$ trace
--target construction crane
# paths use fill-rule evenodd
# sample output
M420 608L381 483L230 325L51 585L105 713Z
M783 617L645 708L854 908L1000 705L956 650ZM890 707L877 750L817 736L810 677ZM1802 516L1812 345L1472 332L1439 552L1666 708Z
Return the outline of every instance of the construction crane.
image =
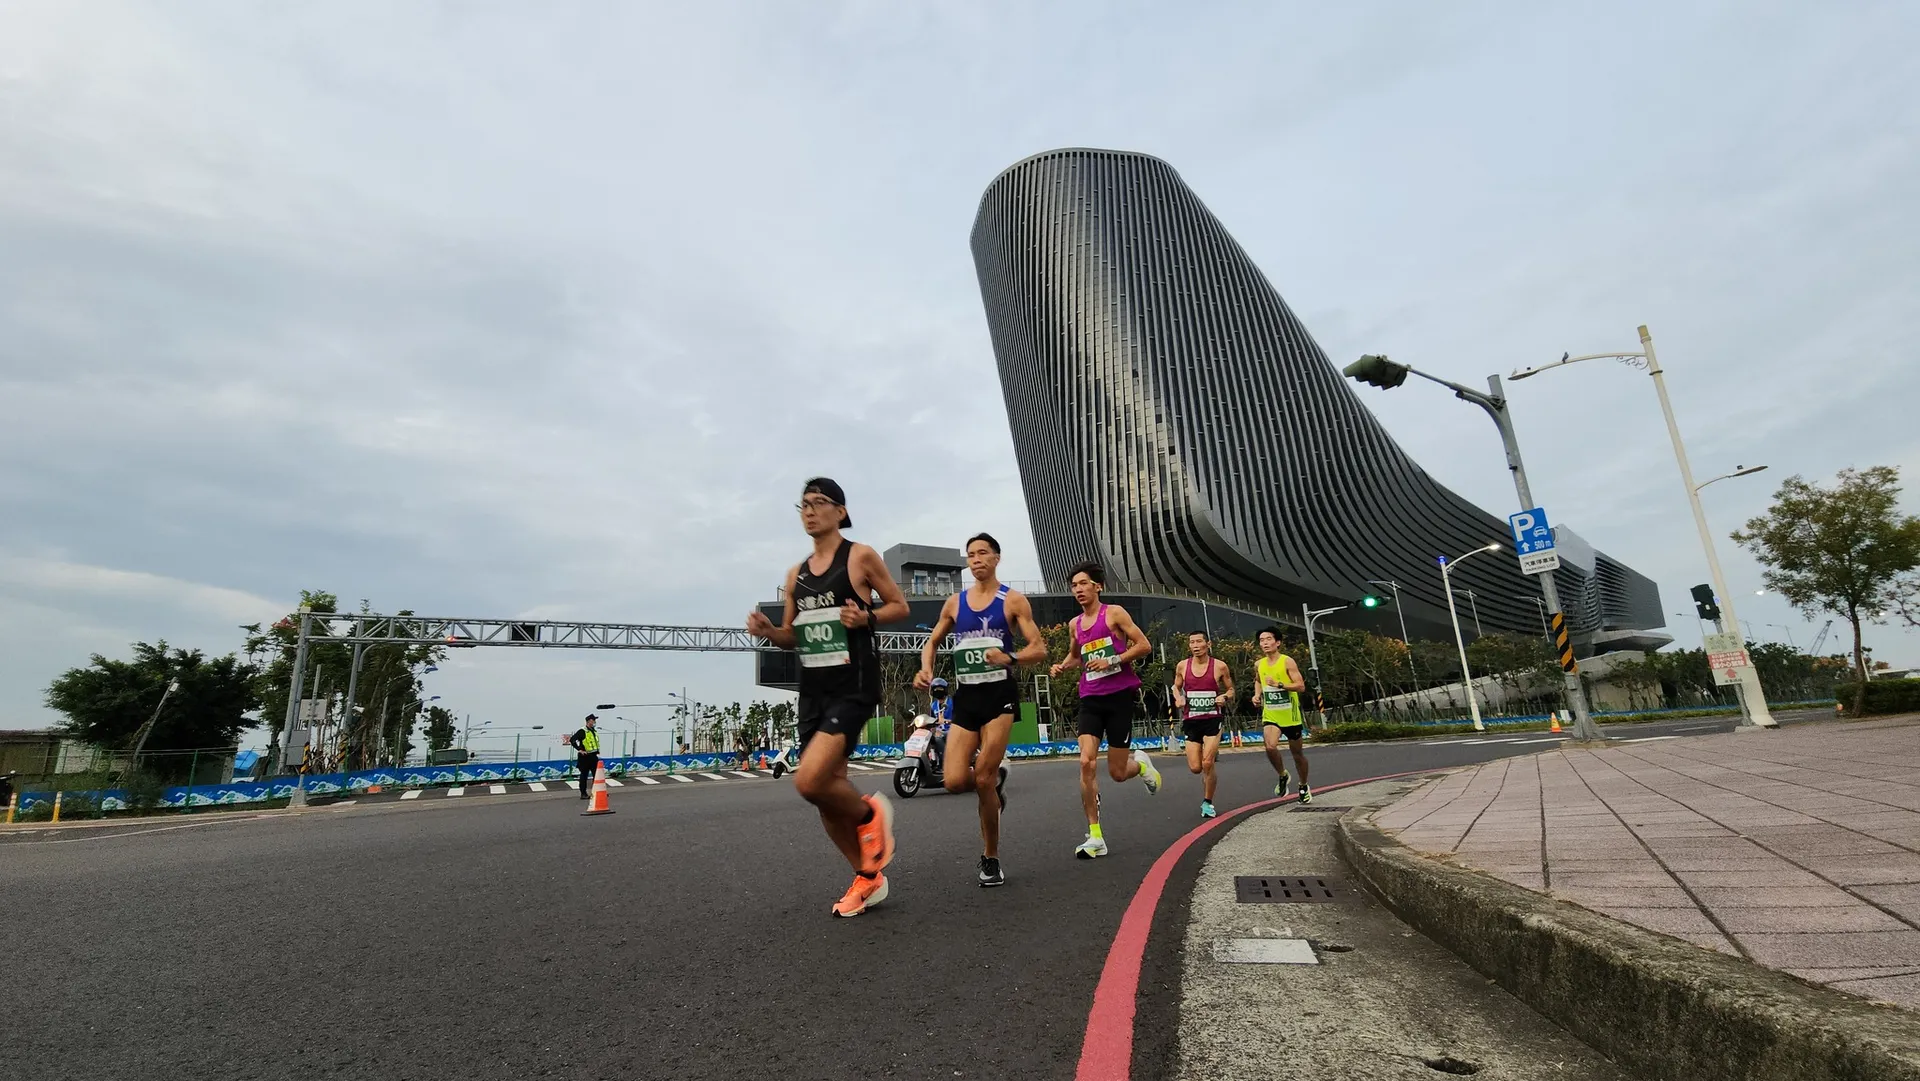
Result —
M1811 644L1808 651L1809 656L1819 656L1821 648L1826 642L1832 629L1834 620L1829 619L1820 630Z

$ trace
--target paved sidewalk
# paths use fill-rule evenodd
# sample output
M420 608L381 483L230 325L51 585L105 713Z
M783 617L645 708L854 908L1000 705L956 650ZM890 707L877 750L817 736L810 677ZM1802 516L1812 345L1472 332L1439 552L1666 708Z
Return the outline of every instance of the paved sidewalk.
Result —
M1872 999L1920 1009L1920 716L1863 722L1835 722L1597 749L1565 748L1454 772L1377 813L1374 823L1409 847L1632 923Z

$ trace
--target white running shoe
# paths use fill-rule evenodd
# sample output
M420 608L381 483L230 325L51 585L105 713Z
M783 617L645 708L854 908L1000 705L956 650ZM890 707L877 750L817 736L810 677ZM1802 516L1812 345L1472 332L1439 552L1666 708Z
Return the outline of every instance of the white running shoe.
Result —
M1139 763L1142 778L1150 794L1156 794L1160 788L1162 779L1160 771L1154 766L1148 754L1143 750L1135 748L1134 753L1134 760Z
M1108 849L1103 837L1095 837L1090 834L1075 850L1075 856L1079 859L1091 859L1107 855Z

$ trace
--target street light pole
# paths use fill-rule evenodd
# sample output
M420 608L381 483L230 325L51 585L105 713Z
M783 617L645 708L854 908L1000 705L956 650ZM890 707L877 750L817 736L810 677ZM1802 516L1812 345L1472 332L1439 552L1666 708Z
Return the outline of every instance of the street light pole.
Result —
M1344 605L1317 610L1311 610L1303 602L1302 609L1310 660L1310 670L1313 675L1313 690L1316 712L1320 727L1324 729L1326 724L1322 686L1313 629L1315 621L1320 617L1352 606Z
M1447 596L1450 617L1462 668L1463 680L1468 698L1473 728L1477 731L1484 731L1484 725L1475 694L1470 670L1450 579L1451 570L1454 565L1474 555L1499 549L1501 544L1495 543L1482 548L1473 550L1452 561L1443 556L1438 559L1443 578L1443 587Z
M1376 356L1366 356L1345 370L1349 376L1389 387L1397 385L1410 373L1451 389L1457 398L1474 403L1487 412L1500 432L1508 464L1523 511L1534 506L1506 399L1498 375L1488 376L1488 394ZM1552 631L1562 667L1565 692L1574 715L1574 732L1577 739L1598 741L1603 738L1593 720L1573 655L1553 572L1549 571L1537 575L1546 605L1556 624Z
M1405 622L1404 611L1400 606L1398 595L1399 583L1395 580L1368 580L1368 584L1384 586L1390 589L1402 632L1403 645L1406 646L1410 672L1414 679L1417 690L1418 676L1414 663L1410 640Z
M1602 353L1579 356L1564 355L1559 361L1512 373L1515 379L1526 378L1552 368L1594 359L1615 359L1632 363L1643 360L1653 381L1703 548L1706 554L1711 580L1721 605L1725 623L1716 621L1716 628L1723 633L1730 627L1737 639L1740 635L1739 625L1699 496L1700 489L1725 477L1717 477L1702 484L1696 484L1672 408L1648 328L1643 325L1637 329L1643 348L1641 352ZM1765 704L1764 692L1753 665L1740 669L1736 686L1743 708L1742 729L1778 727ZM1737 471L1726 476L1743 475L1765 467Z

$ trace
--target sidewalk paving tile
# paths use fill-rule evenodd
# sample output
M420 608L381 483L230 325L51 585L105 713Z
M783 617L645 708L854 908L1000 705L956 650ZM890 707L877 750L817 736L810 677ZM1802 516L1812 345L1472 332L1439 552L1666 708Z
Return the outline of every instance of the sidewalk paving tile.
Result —
M1686 891L1678 887L1615 888L1595 887L1562 887L1556 878L1552 893L1556 896L1590 907L1655 908L1686 908L1698 910L1696 904Z
M1831 886L1791 887L1760 889L1748 887L1699 887L1693 891L1708 909L1748 907L1849 907L1858 903L1857 899L1845 891Z
M1798 908L1778 907L1722 907L1714 909L1714 916L1726 930L1735 933L1776 933L1886 931L1908 929L1908 925L1869 905L1856 905L1847 907Z
M1741 946L1758 962L1775 967L1806 967L1883 966L1891 964L1920 964L1920 931L1908 929L1897 931L1771 933L1759 932L1734 932Z
M1833 982L1831 986L1844 991L1910 1008L1920 1008L1920 976L1906 975L1858 980L1842 980Z

